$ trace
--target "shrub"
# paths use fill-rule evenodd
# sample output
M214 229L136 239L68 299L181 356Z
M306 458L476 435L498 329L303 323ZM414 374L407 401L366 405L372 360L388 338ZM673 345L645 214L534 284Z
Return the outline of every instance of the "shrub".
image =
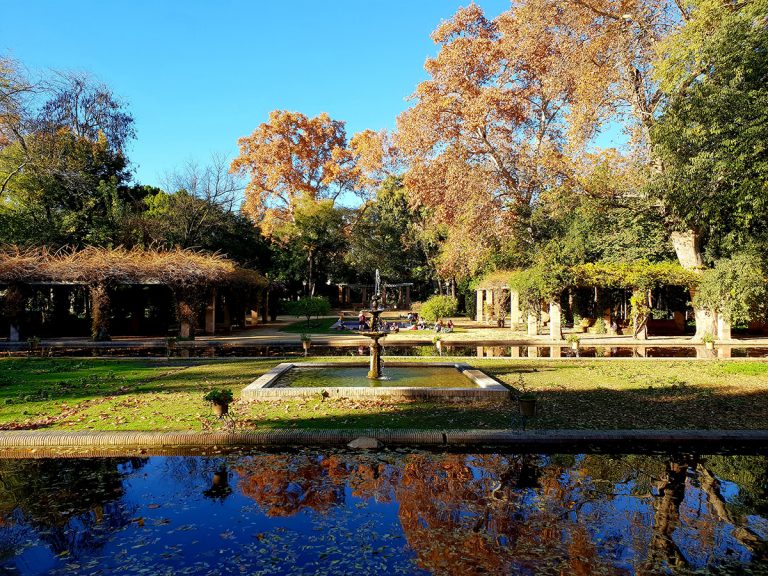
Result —
M297 317L305 317L308 327L312 317L319 317L329 314L331 308L328 300L323 297L305 297L295 301L286 302L286 306L288 313Z
M433 296L426 301L421 308L420 314L426 321L436 321L442 318L448 318L456 315L458 307L458 303L455 298L448 296Z
M227 404L233 401L233 392L229 389L213 389L204 396L203 400L217 404Z

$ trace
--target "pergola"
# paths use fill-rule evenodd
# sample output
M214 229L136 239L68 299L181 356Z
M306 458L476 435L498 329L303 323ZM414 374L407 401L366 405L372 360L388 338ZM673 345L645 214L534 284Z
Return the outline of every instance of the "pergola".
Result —
M590 263L567 267L557 267L520 270L500 270L487 275L476 285L476 321L486 323L498 316L499 303L508 301L503 312L508 313L512 327L522 325L525 314L528 336L538 335L538 314L545 311L549 317L549 335L551 340L562 340L563 296L568 291L588 289L599 290L621 290L631 294L641 306L650 299L651 291L661 287L679 287L695 292L699 277L697 272L682 268L679 264L670 262L652 263L642 261L619 263ZM718 338L722 340L730 339L730 325L723 317L707 319L717 326ZM611 312L610 308L599 311L594 320L611 324ZM684 327L684 319L681 314L672 321L665 321ZM635 337L642 339L648 335L644 324Z
M90 320L92 337L97 340L109 339L114 309L122 307L138 320L146 311L147 297L151 295L166 313L166 317L178 320L180 337L194 337L196 326L203 325L206 333L213 334L217 329L217 309L223 318L225 327L246 323L246 317L256 306L267 284L266 279L256 271L240 268L222 256L186 250L163 250L91 248L53 252L43 249L24 249L10 247L0 250L0 287L2 291L2 317L8 324L10 341L18 340L28 314L28 304L36 302L50 312L51 322L58 324L71 322L74 303Z

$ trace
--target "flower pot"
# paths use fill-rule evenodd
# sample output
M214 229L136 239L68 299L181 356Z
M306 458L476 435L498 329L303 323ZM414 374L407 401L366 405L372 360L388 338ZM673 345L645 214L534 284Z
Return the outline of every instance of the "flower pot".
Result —
M304 355L307 356L308 354L308 352L311 346L311 341L304 340L306 341L302 341L302 345L304 350Z
M535 416L536 410L536 399L524 399L522 398L518 400L520 412L522 416L527 417L531 417Z
M713 350L714 348L714 343L712 342L705 342L705 348L709 350Z
M212 403L213 407L213 412L218 418L222 418L224 415L228 414L229 408L229 403L219 403L216 402Z
M573 342L572 344L571 342L571 347L574 351L578 351L580 346L579 343L575 342Z

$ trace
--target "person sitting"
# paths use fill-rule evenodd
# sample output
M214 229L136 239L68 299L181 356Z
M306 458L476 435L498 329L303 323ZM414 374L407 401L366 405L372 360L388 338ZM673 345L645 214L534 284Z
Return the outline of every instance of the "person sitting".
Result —
M444 332L449 333L453 332L454 328L454 325L450 319L449 319L444 329Z
M444 327L444 324L441 318L436 322L435 327L435 332L439 333L443 331Z
M366 316L364 312L360 312L359 316L358 317L358 328L359 330L363 330L367 328L366 319L367 321Z

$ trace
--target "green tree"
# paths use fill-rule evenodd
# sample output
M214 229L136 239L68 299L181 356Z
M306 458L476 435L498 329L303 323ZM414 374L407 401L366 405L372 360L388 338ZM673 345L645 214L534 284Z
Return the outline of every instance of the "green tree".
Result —
M652 132L654 145L662 166L654 183L655 189L676 227L697 229L706 242L710 258L726 255L768 235L768 28L765 24L768 13L768 0L757 0L732 4L716 0L695 0L688 3L691 8L687 24L665 42L658 65L657 75L663 88L671 95L669 104Z
M392 280L423 278L431 276L425 256L416 238L418 233L416 226L420 218L419 214L409 206L407 190L403 187L400 178L388 177L377 192L376 198L361 207L358 217L351 227L349 249L346 254L346 260L354 270L365 273L378 269L383 277Z

